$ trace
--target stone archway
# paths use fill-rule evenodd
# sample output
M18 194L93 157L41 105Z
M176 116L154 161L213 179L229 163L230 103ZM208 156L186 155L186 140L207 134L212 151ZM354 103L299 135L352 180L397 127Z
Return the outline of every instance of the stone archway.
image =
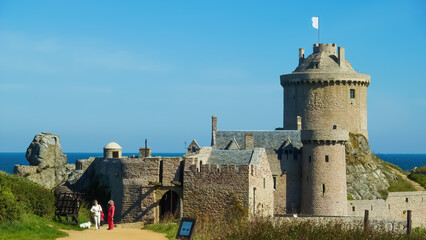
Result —
M160 221L169 216L173 214L174 218L180 218L180 198L178 194L174 191L170 190L165 193L161 199L159 204L160 214Z

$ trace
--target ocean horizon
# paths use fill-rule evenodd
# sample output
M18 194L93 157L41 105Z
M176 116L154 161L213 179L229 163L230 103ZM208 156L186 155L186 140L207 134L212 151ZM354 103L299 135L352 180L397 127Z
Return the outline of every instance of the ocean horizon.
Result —
M375 155L385 161L396 165L405 171L409 171L415 167L426 166L426 154L388 154L380 153ZM16 164L25 165L29 165L29 164L25 157L25 152L0 152L0 170L13 175L13 169ZM69 153L63 153L67 155L67 162L71 164L75 164L75 161L79 159L87 159L90 157L102 157L104 153L81 153L71 152ZM183 156L185 153L152 153L152 156L177 157ZM123 153L122 156L138 156L140 153Z

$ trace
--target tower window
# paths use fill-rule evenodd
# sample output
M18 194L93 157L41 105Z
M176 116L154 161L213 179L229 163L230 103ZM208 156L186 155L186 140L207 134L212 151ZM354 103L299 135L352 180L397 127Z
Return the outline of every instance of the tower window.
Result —
M326 192L325 185L326 184L322 184L322 188L323 196L325 195L325 190Z
M408 198L406 198L405 201L408 202Z
M325 162L329 162L329 156L327 155L325 155Z
M355 89L350 89L350 98L353 99L355 98Z
M267 179L263 178L263 187L265 190L266 186L266 180Z
M352 209L352 211L355 211L355 206L353 206Z
M313 162L312 161L312 157L310 155L309 157L309 163Z
M275 191L277 187L276 177L275 175L273 178L273 187Z

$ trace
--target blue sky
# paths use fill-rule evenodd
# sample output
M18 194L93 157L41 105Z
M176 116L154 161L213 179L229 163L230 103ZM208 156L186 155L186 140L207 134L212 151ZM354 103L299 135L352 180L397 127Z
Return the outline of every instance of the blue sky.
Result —
M146 137L153 152L182 152L194 137L203 146L210 145L211 115L217 115L219 130L271 130L282 125L283 92L279 82L279 75L293 71L298 63L298 48L305 48L305 54L312 54L312 44L317 41L317 32L311 25L311 16L320 16L321 42L335 43L346 48L346 57L357 71L371 75L371 84L368 90L368 126L371 149L377 153L426 153L426 60L426 3L422 1L190 1L23 1L1 0L0 5L0 152L24 152L37 132L50 132L60 135L64 152L101 152L104 145L111 141L119 142L125 152L137 152Z

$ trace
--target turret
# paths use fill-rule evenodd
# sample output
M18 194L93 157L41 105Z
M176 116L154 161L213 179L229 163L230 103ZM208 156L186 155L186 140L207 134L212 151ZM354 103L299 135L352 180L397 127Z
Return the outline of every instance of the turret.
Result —
M292 73L281 75L281 84L284 89L284 121L283 128L286 130L294 130L298 129L297 116L301 117L303 129L329 129L336 124L351 132L362 134L368 139L367 124L367 88L370 83L370 76L365 74L358 73L352 68L350 63L345 59L345 49L342 47L337 48L337 44L313 44L313 53L305 59L303 49L299 49L299 65Z
M336 127L334 129L312 130L301 130L301 139L303 144L302 161L302 181L301 204L301 214L325 216L343 216L347 215L347 198L346 175L345 142L349 139L348 131L341 130Z

